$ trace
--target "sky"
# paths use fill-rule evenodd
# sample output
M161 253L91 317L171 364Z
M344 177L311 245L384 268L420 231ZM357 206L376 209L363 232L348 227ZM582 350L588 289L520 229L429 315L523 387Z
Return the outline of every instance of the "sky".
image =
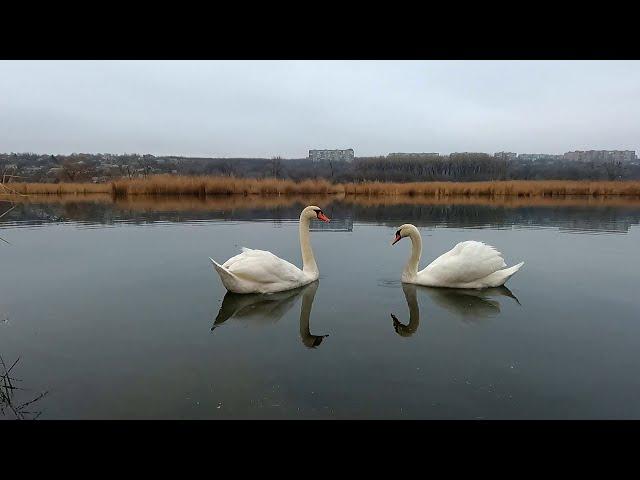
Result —
M92 153L129 153L218 157L306 157L309 149L353 148L356 156L383 155L392 152L473 152L562 153L572 150L615 149L640 150L640 61L54 61L0 61L0 152L30 152L50 154Z

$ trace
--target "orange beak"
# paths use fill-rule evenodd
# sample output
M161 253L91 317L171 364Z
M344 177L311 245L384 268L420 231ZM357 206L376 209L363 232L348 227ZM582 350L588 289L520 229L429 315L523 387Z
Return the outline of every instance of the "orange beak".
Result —
M330 222L329 216L328 218L324 213L319 213L317 216L318 219L324 222Z
M401 240L402 237L398 234L397 235L396 233L395 238L391 245L396 245L394 244Z

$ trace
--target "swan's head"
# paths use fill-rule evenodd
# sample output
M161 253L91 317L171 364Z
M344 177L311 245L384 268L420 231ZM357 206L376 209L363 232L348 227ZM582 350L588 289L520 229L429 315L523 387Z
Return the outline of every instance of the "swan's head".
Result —
M301 212L301 218L316 219L320 220L324 222L328 222L331 220L323 212L319 207L315 206L308 206Z
M398 242L403 238L407 237L408 236L413 232L417 232L417 228L414 225L410 224L405 224L401 226L400 226L396 232L395 237L391 245L393 245Z

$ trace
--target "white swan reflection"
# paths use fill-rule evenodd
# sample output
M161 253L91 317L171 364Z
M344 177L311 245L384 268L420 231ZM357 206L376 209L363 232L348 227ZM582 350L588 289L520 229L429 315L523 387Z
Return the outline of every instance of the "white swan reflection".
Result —
M451 313L456 317L466 322L471 322L498 315L500 311L500 303L495 297L505 296L513 299L520 305L519 299L505 286L479 290L425 287L403 283L402 288L409 311L409 324L404 324L393 314L391 314L394 329L399 336L409 337L417 331L420 320L420 315L417 297L417 291L424 292L435 304Z
M307 285L296 289L270 294L239 294L228 291L225 295L222 304L211 329L212 331L231 318L237 321L248 322L252 325L269 324L277 322L293 307L298 297L302 296L300 315L300 336L303 344L309 348L314 348L320 345L327 335L315 335L310 332L310 314L319 282L315 281Z

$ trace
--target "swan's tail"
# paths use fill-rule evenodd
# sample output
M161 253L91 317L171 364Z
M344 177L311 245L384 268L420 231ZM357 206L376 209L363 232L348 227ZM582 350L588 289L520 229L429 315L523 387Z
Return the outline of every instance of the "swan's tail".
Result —
M236 283L238 279L234 274L229 271L210 257L209 257L215 269L218 273L220 277L223 284L227 290L233 291L233 287Z
M520 268L524 265L524 262L520 262L520 263L509 268L503 269L495 273L501 273L501 279L502 283L499 284L502 285L517 272L518 272Z

